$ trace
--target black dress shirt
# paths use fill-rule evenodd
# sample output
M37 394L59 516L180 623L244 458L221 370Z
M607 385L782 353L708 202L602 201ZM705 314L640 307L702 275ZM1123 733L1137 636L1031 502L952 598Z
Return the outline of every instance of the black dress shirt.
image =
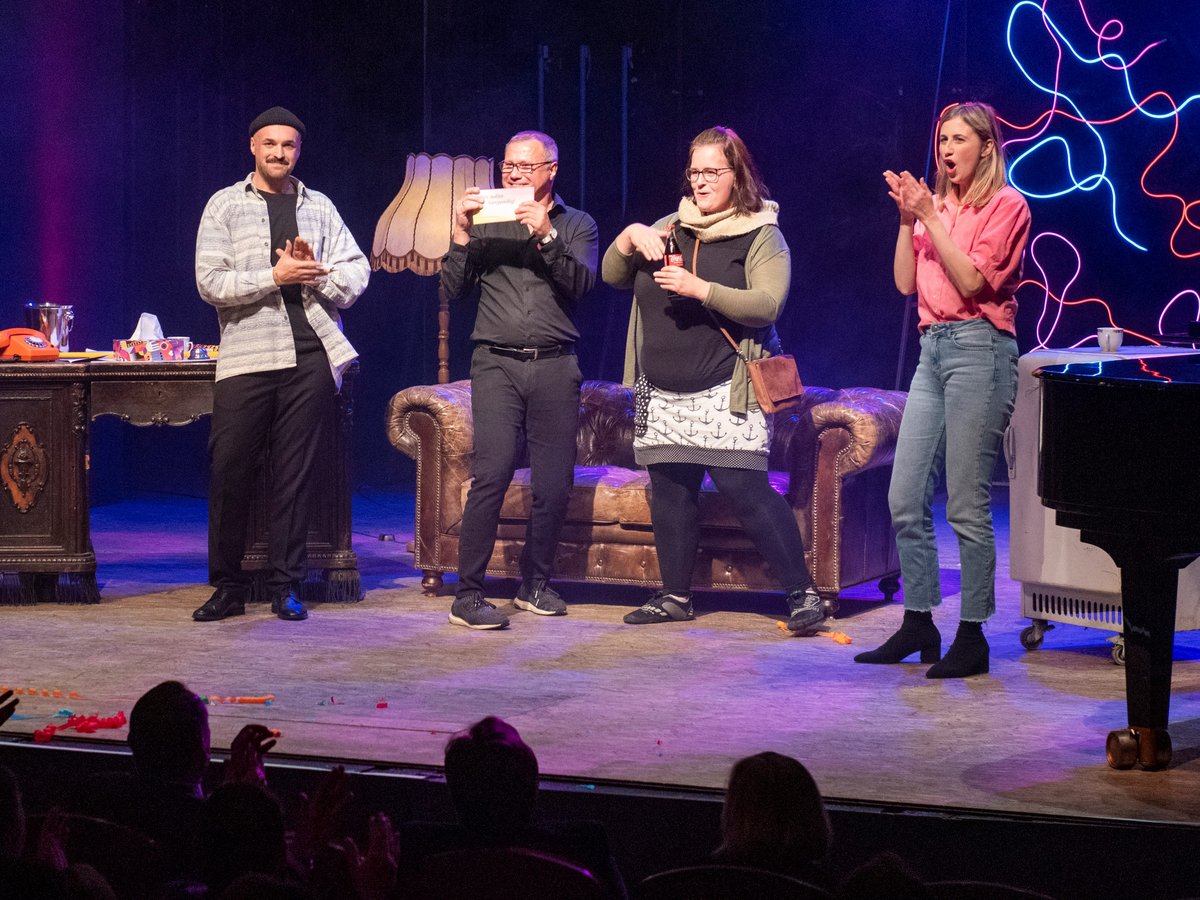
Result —
M514 221L474 225L468 245L452 244L442 263L441 283L451 301L467 297L478 283L480 296L472 341L518 347L544 347L575 342L580 336L574 320L575 306L593 287L596 279L598 256L598 229L593 219L584 212L566 206L556 194L549 217L558 237L544 246L531 236L527 227Z

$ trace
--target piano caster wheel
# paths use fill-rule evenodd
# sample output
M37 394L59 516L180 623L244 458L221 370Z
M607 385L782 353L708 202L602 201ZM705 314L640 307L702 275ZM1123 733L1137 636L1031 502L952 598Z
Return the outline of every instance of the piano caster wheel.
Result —
M840 608L837 598L833 598L823 599L822 606L822 611L827 619L831 619L835 617Z
M1146 770L1157 770L1165 768L1169 765L1172 757L1172 748L1171 741L1168 731L1164 728L1137 729L1138 745L1138 762Z
M1106 746L1107 763L1111 767L1119 770L1130 769L1137 765L1148 770L1158 770L1168 766L1172 757L1172 746L1168 731L1164 728L1130 728L1111 731L1107 737Z
M1123 636L1118 635L1112 639L1112 649L1111 653L1113 664L1120 666L1125 666L1126 660L1126 650Z
M1131 769L1137 763L1139 746L1137 734L1132 728L1111 731L1108 735L1106 743L1106 756L1109 767L1120 770Z

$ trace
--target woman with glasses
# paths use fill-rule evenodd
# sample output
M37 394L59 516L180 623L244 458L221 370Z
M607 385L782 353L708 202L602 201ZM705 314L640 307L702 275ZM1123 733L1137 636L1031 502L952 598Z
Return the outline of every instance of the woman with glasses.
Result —
M767 466L772 423L755 402L745 363L781 352L774 324L784 307L790 284L790 254L778 225L778 205L771 201L748 150L734 130L719 126L702 131L691 143L685 175L689 191L675 211L650 225L635 223L625 228L604 254L601 277L613 287L633 287L634 300L627 345L625 384L636 388L637 415L634 448L637 461L649 469L651 515L663 585L643 606L623 617L628 625L692 620L691 580L699 542L698 498L706 470L787 594L790 631L803 634L814 632L823 622L822 603L805 566L803 540L788 502L769 485ZM665 241L673 232L684 264L664 264Z
M995 611L995 547L990 504L990 482L998 450L1013 408L1016 389L1015 293L1031 219L1025 199L1006 183L1005 159L994 109L982 103L968 102L950 106L939 117L936 192L907 172L883 174L901 216L894 260L894 282L902 294L918 293L920 358L909 392L896 447L889 499L899 552L904 590L904 617L900 629L878 648L854 657L860 663L892 664L918 652L922 662L935 664L925 674L931 678L960 678L988 672L990 651L981 626ZM960 550L962 595L959 627L945 657L940 657L941 638L931 613L941 602L938 553L932 519L932 494L944 471L946 481L948 522L957 536Z

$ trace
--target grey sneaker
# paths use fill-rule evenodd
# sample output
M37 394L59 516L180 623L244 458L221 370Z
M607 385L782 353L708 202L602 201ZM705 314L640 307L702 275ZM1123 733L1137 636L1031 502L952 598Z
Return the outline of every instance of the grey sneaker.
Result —
M791 611L787 625L789 631L803 635L810 635L819 630L826 618L822 599L816 591L810 588L802 592L798 591L788 595L787 600Z
M544 616L559 616L567 614L567 606L559 594L550 587L545 578L535 578L521 584L513 604L518 608Z
M657 590L643 606L624 616L623 621L627 624L637 625L658 623L672 621L688 621L694 619L694 611L690 596L681 596Z
M508 620L495 606L485 600L479 591L467 591L455 597L448 618L449 623L479 630L501 629L507 626Z

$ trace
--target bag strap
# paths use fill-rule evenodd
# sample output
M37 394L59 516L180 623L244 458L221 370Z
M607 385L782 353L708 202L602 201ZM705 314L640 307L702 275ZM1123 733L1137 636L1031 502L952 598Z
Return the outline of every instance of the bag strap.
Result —
M704 307L716 325L732 348L736 356L740 358L744 363L749 364L749 359L742 353L738 344L734 341L726 328L722 326L710 308ZM698 252L700 241L697 237L694 246L692 265L692 274L696 275Z

